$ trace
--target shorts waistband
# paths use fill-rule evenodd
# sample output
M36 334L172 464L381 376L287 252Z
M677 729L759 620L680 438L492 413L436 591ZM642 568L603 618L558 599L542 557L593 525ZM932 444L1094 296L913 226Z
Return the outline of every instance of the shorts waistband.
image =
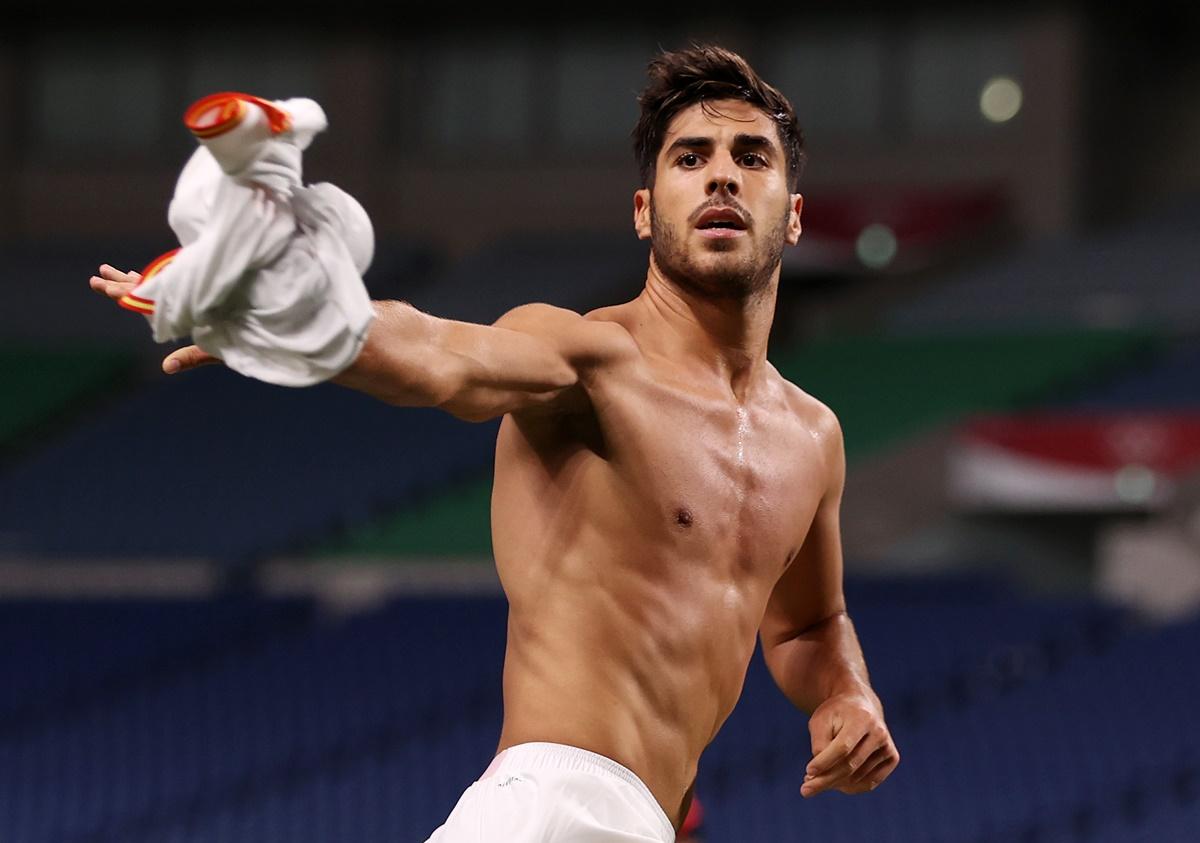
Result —
M641 779L632 771L608 757L573 746L548 742L531 742L512 746L498 753L480 778L480 781L498 775L522 770L547 769L587 772L615 777L634 787L653 808L660 819L666 840L674 840L675 829L662 807Z

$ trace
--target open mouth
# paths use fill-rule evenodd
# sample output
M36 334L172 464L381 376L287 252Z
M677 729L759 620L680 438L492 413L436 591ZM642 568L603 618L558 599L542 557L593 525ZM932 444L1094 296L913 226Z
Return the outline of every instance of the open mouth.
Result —
M713 208L704 212L697 222L696 228L704 237L732 237L745 233L746 225L739 213L731 208Z

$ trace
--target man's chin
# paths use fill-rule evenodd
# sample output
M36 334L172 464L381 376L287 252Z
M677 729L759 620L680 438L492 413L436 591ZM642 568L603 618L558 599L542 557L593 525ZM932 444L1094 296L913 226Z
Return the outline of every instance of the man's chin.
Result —
M698 254L694 254L690 262L700 275L708 277L746 276L755 274L755 267L749 255L733 246L725 249L706 249Z
M728 252L736 250L749 242L749 236L744 233L734 236L716 237L703 235L697 231L696 236L699 242L699 247L702 252Z
M727 299L735 299L744 298L756 292L762 286L757 281L756 274L741 261L703 261L701 266L694 267L694 273L686 279L694 290L712 298Z

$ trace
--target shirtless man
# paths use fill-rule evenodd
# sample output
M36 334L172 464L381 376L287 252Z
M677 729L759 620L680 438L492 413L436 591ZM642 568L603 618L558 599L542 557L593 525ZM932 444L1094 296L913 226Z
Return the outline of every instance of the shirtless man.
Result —
M635 136L644 186L634 193L634 228L652 246L645 288L635 300L582 315L543 304L519 306L489 327L440 319L400 302L381 302L362 354L336 381L400 406L436 406L469 421L504 416L498 439L491 515L496 563L510 606L503 686L505 715L496 758L430 840L434 843L672 840L687 809L701 754L736 704L758 638L777 686L809 719L813 757L800 791L805 798L832 788L850 794L873 790L900 761L843 600L839 513L845 470L841 428L830 409L783 378L765 358L784 248L801 235L802 196L795 191L804 150L792 106L735 54L716 47L694 47L654 59ZM115 298L127 292L138 276L104 267L92 287ZM168 374L215 361L192 345L163 360Z

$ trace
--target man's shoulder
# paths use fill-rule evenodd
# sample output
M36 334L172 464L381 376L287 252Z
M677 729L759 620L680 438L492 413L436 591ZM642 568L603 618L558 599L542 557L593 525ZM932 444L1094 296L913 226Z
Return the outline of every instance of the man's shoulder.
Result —
M789 412L810 430L823 435L836 435L840 440L841 434L840 422L836 414L829 406L794 383L788 380L772 367L777 379Z
M823 455L832 483L841 484L845 470L845 448L843 432L838 417L829 406L790 381L778 375L778 381L784 393L789 415L795 420L796 429L802 441L814 441Z
M638 353L638 348L627 324L621 317L619 307L602 308L582 314L573 310L543 303L529 303L510 310L496 322L496 326L539 336L551 342L569 357L579 362L593 362L619 359Z
M614 362L632 360L641 356L641 350L634 335L632 318L627 305L614 305L591 310L581 316L597 342L601 343L608 359Z

